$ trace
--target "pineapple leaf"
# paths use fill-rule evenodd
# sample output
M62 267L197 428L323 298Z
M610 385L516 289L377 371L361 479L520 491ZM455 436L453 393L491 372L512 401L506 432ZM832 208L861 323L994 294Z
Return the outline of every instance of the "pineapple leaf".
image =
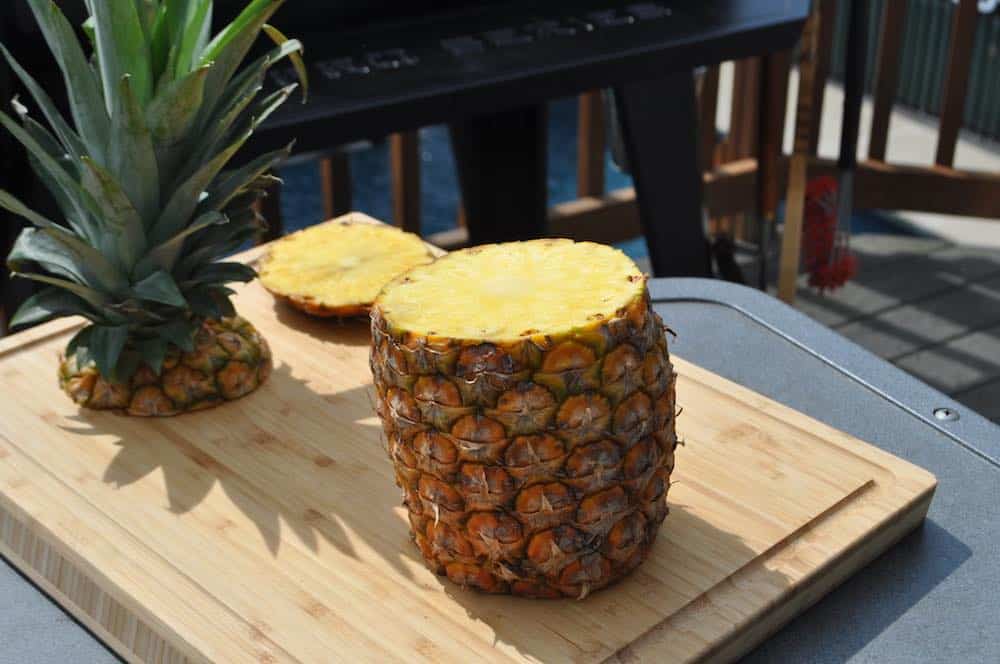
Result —
M302 50L301 41L289 40L257 60L234 77L228 84L222 100L232 100L220 105L219 109L206 120L202 145L199 151L199 157L203 159L218 147L241 114L254 99L263 87L264 79L268 70L274 63L291 54Z
M167 67L172 74L174 79L179 79L190 71L197 54L199 43L206 29L206 22L210 22L211 16L212 0L189 0L187 15L178 39L174 41Z
M35 156L29 153L28 158L29 165L38 178L50 193L71 228L80 236L89 238L91 225L82 217L85 213L81 212L78 200L72 198L48 172Z
M129 329L127 325L113 326L94 325L89 336L87 346L89 353L95 362L98 370L103 377L113 379L117 377L116 368L127 339Z
M197 217L193 223L153 249L137 264L134 277L142 279L153 273L157 268L167 271L171 271L183 248L186 239L191 235L207 227L217 224L227 224L228 218L220 212L209 212Z
M82 160L85 167L81 183L94 199L102 213L100 218L106 227L106 231L102 236L102 245L113 247L117 250L108 253L119 258L122 267L126 272L132 269L146 247L146 240L142 217L120 185L113 176L94 162L88 156Z
M307 69L303 58L300 52L303 50L300 48L289 53L289 56L302 88L302 103L305 104L308 100L309 82ZM291 40L277 28L266 23L262 28L266 35L270 37L275 44L280 47Z
M109 172L115 175L122 188L140 215L146 227L150 226L159 213L160 201L160 174L151 132L146 123L142 108L132 91L130 76L126 76L119 82L119 94L115 96L115 105L112 113L114 130L110 147L111 163Z
M185 319L175 319L163 325L157 326L155 331L158 336L165 341L176 346L185 352L189 352L194 349L193 338L198 328L197 324Z
M256 278L257 274L253 268L246 264L235 262L213 262L202 266L191 275L190 283L220 284L232 282L249 282Z
M43 229L27 228L21 231L8 257L8 263L12 271L18 271L31 262L41 265L54 274L67 278L86 286L109 293L122 290L127 284L125 277L96 249L67 230L52 227Z
M189 12L190 3L194 0L164 0L163 5L165 30L169 43L175 43L180 40Z
M159 11L159 0L134 0L142 29L147 43L151 41L153 30Z
M186 307L185 299L173 278L170 274L162 270L158 270L134 285L132 289L133 294L142 299L161 303L176 307Z
M50 276L51 275L27 272L19 272L11 268L12 275L55 286L66 290L80 297L89 303L94 308L100 310L110 302L110 298L103 293L83 285L68 280Z
M297 84L292 84L274 92L266 97L254 107L251 113L253 130L263 123L276 110L281 106L298 86Z
M185 279L201 266L231 254L249 242L265 227L259 215L252 211L243 218L232 217L228 224L204 230L192 239L192 245L197 247L185 255L178 263L174 270L178 278Z
M59 224L28 208L25 204L5 190L0 190L0 206L10 212L27 220L37 227L42 228L52 227L63 228Z
M50 97L34 78L24 70L8 50L0 43L0 49L12 69L30 93L55 132L66 151L77 160L88 151L82 140L68 125Z
M140 365L143 361L142 355L136 350L125 347L121 353L114 370L114 380L121 383L127 383L130 378L134 375Z
M72 27L53 0L27 0L45 39L63 74L68 95L71 112L78 133L88 148L87 152L99 161L103 161L104 150L107 143L110 124L100 85L84 54Z
M230 317L235 315L235 310L229 299L229 295L233 291L220 287L207 285L198 287L186 293L192 310L196 315L206 318L215 318Z
M84 299L62 289L53 287L48 287L39 291L24 301L15 314L10 323L12 329L20 326L39 324L62 316L80 315L92 320L96 318L96 314Z
M247 140L252 132L248 131L206 163L198 162L196 171L177 187L153 228L152 238L155 243L162 242L179 232L196 209L205 190L233 156Z
M210 125L202 135L201 143L195 154L195 160L204 161L208 156L216 151L230 133L230 129L263 87L263 71L259 79L251 82L252 86L241 97L235 98L232 104L226 108L224 113L220 114L218 118L210 121Z
M19 126L5 113L0 112L0 122L28 151L37 166L40 176L48 179L46 183L62 192L66 201L71 202L78 213L68 219L81 234L89 240L94 241L100 236L87 213L95 211L96 206L90 197L62 166L55 157L47 151L31 132Z
M209 296L213 299L219 312L219 317L232 317L236 315L235 308L231 301L230 297L233 292L229 289L215 288L210 288L208 291Z
M138 12L134 3L126 0L92 2L92 13L95 23L98 59L108 112L112 110L112 101L118 92L117 86L125 75L131 76L133 92L142 107L152 98L153 80L148 47Z
M171 179L182 156L189 147L187 139L197 117L202 102L205 82L210 66L204 66L178 80L172 81L161 88L146 110L146 119L153 138L156 151L157 161L165 180Z
M199 58L204 51L212 37L212 25L214 8L214 2L209 2L207 13L202 25L201 33L199 34L193 54L195 59L192 60L191 67L195 66L195 60Z
M199 208L205 210L221 210L237 195L275 165L288 157L293 147L294 141L283 149L264 154L254 159L242 167L231 173L209 191L209 195Z
M234 45L242 48L245 44L244 55L269 17L283 4L285 0L252 0L248 6L209 43L200 55L202 63L213 61L221 57L227 48ZM242 56L236 59L236 63L242 60ZM251 37L250 41L246 42L247 35Z
M150 56L152 73L157 83L165 77L169 55L170 33L169 28L171 8L175 7L180 3L174 2L163 2L159 6L155 19L150 32Z
M89 337L93 326L86 326L74 335L67 344L66 351L66 356L70 357L75 356L79 348L85 348L89 340Z
M92 57L97 58L97 51L96 23L93 16L91 15L81 24L81 28L88 40L92 48Z
M205 123L215 110L227 85L255 41L263 25L274 13L283 4L284 0L253 0L236 19L220 32L205 48L200 60L200 64L214 63L206 89L206 97L200 120Z
M156 375L160 375L162 370L163 363L168 350L168 342L160 337L139 340L134 343L137 351L144 361Z

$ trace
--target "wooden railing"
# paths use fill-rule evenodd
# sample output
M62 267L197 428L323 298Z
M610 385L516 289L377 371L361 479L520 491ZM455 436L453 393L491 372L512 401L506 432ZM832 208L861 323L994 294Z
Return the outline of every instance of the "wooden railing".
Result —
M860 161L855 181L855 207L924 211L1000 219L1000 174L953 169L954 155L963 112L977 11L975 0L961 0L954 15L935 162L927 166L897 165L885 162L890 122L899 75L899 53L907 0L887 0L881 22L873 99L874 112L867 160ZM706 210L710 218L709 232L757 242L761 236L747 220L773 221L778 202L787 193L790 156L781 152L792 53L786 52L735 62L729 133L719 139L715 121L719 108L719 65L708 68L702 78L699 95L701 126L699 130ZM614 243L641 234L634 192L631 187L605 192L605 120L599 91L580 95L576 200L552 206L549 217L549 234ZM801 140L809 177L835 173L835 162L817 156L825 87L830 70L836 0L817 0L814 11L815 51L808 60L812 84L806 98L797 99ZM419 140L414 132L391 137L394 223L411 230L419 230ZM443 247L457 247L467 242L467 232L462 226L429 238ZM337 168L324 167L324 178L335 175ZM798 264L786 259L786 272ZM340 190L328 182L323 191Z

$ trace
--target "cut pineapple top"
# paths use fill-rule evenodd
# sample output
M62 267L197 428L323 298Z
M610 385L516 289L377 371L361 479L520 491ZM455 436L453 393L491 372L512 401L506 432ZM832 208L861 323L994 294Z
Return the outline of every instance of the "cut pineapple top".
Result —
M645 279L636 264L621 251L605 245L561 239L548 239L477 247L452 253L428 265L415 268L386 286L375 302L390 328L428 336L470 340L505 341L542 335L557 335L600 324L643 295L645 288Z
M346 220L329 222L290 235L275 243L261 265L260 276L263 285L273 293L290 298L296 304L306 304L313 308L325 308L330 315L357 313L353 308L369 306L385 284L412 267L428 262L433 259L427 247L419 237L379 223L353 223L349 215Z

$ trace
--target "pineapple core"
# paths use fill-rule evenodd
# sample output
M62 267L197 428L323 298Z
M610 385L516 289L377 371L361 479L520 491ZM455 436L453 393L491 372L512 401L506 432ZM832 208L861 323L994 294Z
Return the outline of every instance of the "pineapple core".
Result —
M646 281L635 263L618 249L594 243L547 239L477 247L452 253L430 264L414 268L388 285L377 298L376 303L390 327L427 336L489 341L506 341L541 335L558 335L599 324L643 295Z
M432 259L426 246L418 237L381 224L353 223L326 223L288 236L273 244L270 254L261 266L260 275L263 285L273 292L307 298L323 304L338 305L371 303L385 284L408 269Z

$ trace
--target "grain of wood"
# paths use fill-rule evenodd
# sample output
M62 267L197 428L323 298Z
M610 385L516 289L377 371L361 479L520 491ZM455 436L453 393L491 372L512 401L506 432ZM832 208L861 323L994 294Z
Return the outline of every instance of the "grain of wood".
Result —
M904 22L907 9L907 0L890 0L884 3L876 64L873 112L868 155L871 160L885 161L891 114L898 88Z
M682 437L669 515L650 558L627 581L578 602L489 597L460 589L427 571L407 536L408 528L369 399L368 334L365 323L343 324L311 320L274 302L257 284L240 287L235 305L269 339L277 361L274 375L256 393L222 408L157 422L79 410L57 390L55 357L74 324L59 321L4 341L0 351L0 390L9 397L0 407L0 540L4 554L130 661L496 661L595 662L628 656L660 662L737 657L812 602L837 578L855 569L923 518L935 485L929 473L679 359Z

